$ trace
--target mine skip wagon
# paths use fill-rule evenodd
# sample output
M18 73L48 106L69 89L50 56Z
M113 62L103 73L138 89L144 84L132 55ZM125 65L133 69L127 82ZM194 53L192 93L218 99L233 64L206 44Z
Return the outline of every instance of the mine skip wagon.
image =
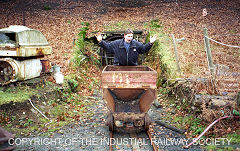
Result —
M106 103L109 110L109 113L107 118L106 123L110 131L127 132L139 132L144 130L148 130L149 126L151 123L151 119L147 113L150 108L152 103L156 98L156 86L157 72L150 68L145 66L115 66L109 65L104 68L102 72L103 97Z

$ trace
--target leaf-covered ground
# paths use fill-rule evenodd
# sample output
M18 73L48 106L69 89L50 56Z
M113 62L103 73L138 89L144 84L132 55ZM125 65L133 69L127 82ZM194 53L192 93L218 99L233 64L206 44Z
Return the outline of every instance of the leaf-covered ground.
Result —
M192 0L193 1L183 0L176 1L168 0L130 0L126 1L110 0L54 0L50 1L42 0L38 1L34 0L27 1L20 0L0 1L0 15L1 21L0 28L8 27L10 25L25 25L31 28L39 30L45 35L53 49L53 54L47 57L61 66L65 76L70 72L68 67L70 63L73 52L73 41L77 38L77 34L82 25L81 22L90 22L90 32L97 31L111 30L113 25L117 26L123 30L129 27L138 30L145 29L144 24L149 21L157 19L169 36L173 33L177 39L183 37L187 39L178 45L178 48L181 68L184 74L181 76L186 77L201 76L205 77L208 72L206 53L204 48L203 33L203 27L208 28L210 37L220 42L231 45L240 45L239 39L240 37L240 18L240 2L235 0L223 1L225 0L206 0L202 1ZM211 42L212 51L214 64L219 64L230 73L230 77L218 76L218 88L220 92L226 91L230 93L235 93L240 90L239 75L240 64L239 49L224 46ZM205 7L208 14L204 18L202 11ZM231 79L226 81L226 78Z

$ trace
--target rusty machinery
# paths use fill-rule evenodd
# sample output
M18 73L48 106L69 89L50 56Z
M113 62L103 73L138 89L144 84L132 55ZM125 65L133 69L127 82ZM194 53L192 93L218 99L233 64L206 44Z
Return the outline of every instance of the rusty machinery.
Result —
M152 103L156 98L156 85L157 73L152 69L148 67L144 66L115 66L109 65L104 68L102 72L102 76L103 96L109 110L109 113L106 121L110 131L129 132L139 132L144 130L148 130L151 120L147 113Z
M40 76L40 73L50 70L50 62L47 60L39 60L45 56L43 55L48 55L52 53L52 48L49 44L47 40L41 32L27 27L23 26L14 25L7 28L0 29L0 85L8 84L12 82L25 80L33 78Z

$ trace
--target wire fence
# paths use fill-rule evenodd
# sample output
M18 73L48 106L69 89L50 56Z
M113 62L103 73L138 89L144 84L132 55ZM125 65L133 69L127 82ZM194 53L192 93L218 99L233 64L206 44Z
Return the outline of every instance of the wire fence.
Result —
M213 39L206 36L203 36L210 40L221 45L222 45L234 48L240 48L240 46L237 46L225 44L217 41Z
M219 94L219 92L227 92L236 94L240 89L240 83L238 82L240 78L240 71L239 60L238 58L239 54L228 50L240 49L240 46L225 44L229 42L224 43L216 40L215 39L208 36L208 32L207 28L204 28L203 31L204 44L206 52L205 52L208 65L208 70L209 72L202 71L197 75L205 76L207 75L211 81L212 88L214 88L214 93ZM201 61L203 62L197 62L199 61L188 59L192 61L193 62L185 62L186 60L179 60L184 61L182 64L184 66L179 70L180 75L185 76L196 76L192 74L191 70L189 70L185 70L189 68L189 63L193 69L192 70L199 71L198 69L205 69L200 67L204 66L203 65L204 60ZM172 36L174 48L176 64L179 66L178 52L176 44L180 42L180 41L173 36ZM212 53L211 48L211 43L209 42L213 42L219 44L218 48L214 46L212 48L214 50ZM226 49L226 51L220 51L226 48L222 47L225 46L230 47L230 49ZM182 57L183 53L179 53L181 54L180 58L185 58L188 56L183 56ZM198 56L194 54L193 54L192 56ZM217 37L215 36L210 36L212 37ZM229 37L233 37L231 36L229 35ZM205 55L200 55L203 56ZM190 71L189 73L187 72Z

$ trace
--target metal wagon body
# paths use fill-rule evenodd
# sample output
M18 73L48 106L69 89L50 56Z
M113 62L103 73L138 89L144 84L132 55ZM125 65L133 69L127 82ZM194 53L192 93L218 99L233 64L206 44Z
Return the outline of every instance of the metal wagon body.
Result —
M107 125L109 126L109 130L112 131L114 130L123 132L140 131L148 129L151 120L147 113L152 103L156 98L156 85L157 73L152 69L148 67L144 66L106 66L102 72L102 76L103 96L106 103L110 112L107 119Z

